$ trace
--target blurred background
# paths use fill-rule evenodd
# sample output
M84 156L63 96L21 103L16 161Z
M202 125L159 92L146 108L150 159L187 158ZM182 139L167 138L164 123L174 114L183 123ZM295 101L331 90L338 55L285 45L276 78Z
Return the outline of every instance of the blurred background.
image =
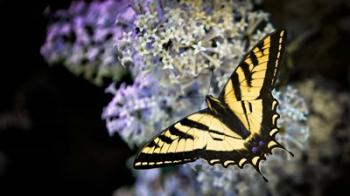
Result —
M40 49L46 38L48 18L45 13L49 11L68 8L72 1L67 0L58 0L20 1L0 0L0 18L1 22L0 39L0 58L1 62L0 79L1 99L0 106L0 195L110 195L121 186L133 184L134 180L131 173L125 166L125 162L135 151L130 149L117 134L110 137L101 116L102 108L108 104L111 96L104 93L104 89L90 83L81 76L77 77L62 66L49 66L40 53ZM275 26L287 29L288 35L288 46L284 61L289 82L294 83L309 107L310 146L309 152L302 156L305 163L313 162L296 169L300 179L296 182L287 179L283 183L290 186L283 195L323 195L349 193L350 159L350 65L349 57L350 45L350 2L343 0L309 0L279 1L265 0L256 7L270 13L272 22ZM312 182L315 175L321 175L315 190ZM322 165L322 171L314 170L315 164ZM130 77L126 76L119 81L129 81Z

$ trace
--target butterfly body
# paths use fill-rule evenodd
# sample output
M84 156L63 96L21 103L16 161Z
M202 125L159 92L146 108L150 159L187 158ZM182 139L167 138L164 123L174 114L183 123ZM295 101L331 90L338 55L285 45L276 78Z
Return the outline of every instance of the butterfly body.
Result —
M276 141L275 136L278 132L277 121L280 115L276 112L278 103L271 93L276 80L276 76L279 69L281 55L283 52L286 35L285 31L281 30L268 35L247 53L231 75L218 97L218 98L210 95L206 96L206 102L208 107L189 115L173 124L151 139L138 153L134 163L134 168L139 169L143 169L176 165L194 161L200 158L207 160L209 164L220 164L227 168L230 165L236 165L241 168L246 164L251 164L260 174L259 163L266 159L266 155L272 153L272 149L277 148L286 149Z

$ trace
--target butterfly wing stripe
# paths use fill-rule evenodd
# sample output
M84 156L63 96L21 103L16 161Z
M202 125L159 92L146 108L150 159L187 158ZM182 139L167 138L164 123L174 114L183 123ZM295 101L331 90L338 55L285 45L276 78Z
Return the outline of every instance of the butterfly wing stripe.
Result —
M191 144L191 143L193 144L193 138L195 138L191 135L191 139L187 138L180 138L180 141L178 142L181 142L180 147L181 147L178 151L182 150L182 152L190 151L194 150L193 145L192 146ZM187 126L184 126L182 123L182 121L187 120L187 118L184 119L179 122L181 123L175 124L181 129L179 130L183 129L187 129L184 131L185 130L181 130L186 133L185 134L189 135L191 134L188 134L189 131L193 129L195 129ZM193 147L191 149L191 146Z
M247 130L250 130L250 123L247 116L247 111L244 103L242 100L241 105L241 106L243 110L243 114L244 114L247 126L246 127Z
M183 121L180 121L181 124L190 127L196 128L198 132L199 131L204 131L209 133L210 134L219 135L217 136L222 137L224 136L233 138L237 139L241 139L242 138L237 135L233 135L225 134L225 130L229 129L222 123L217 119L214 116L206 114L206 117L209 118L209 122L208 125L204 125L203 123L205 123L207 119L204 119L202 118L197 121L194 121L190 119L186 119L183 123ZM212 126L215 121L217 125L218 123L221 127L225 127L224 126L227 128L222 128L222 131L220 131L212 129L213 126ZM217 128L219 126L216 126L216 127ZM203 121L205 122L202 122Z
M204 125L205 124L200 123L202 119L202 118L197 121L195 121L191 120L187 118L185 119L180 121L180 124L183 125L190 127L196 128L198 132L199 131L206 131L210 133L216 134L222 136L224 136L225 134L221 132L214 130L210 129L210 126ZM233 136L225 135L229 137L231 137ZM212 118L212 116L208 116L211 118ZM210 125L210 123L208 124Z
M267 69L265 77L266 77L264 84L262 87L261 92L270 92L273 85L275 81L276 72L275 71L275 67L277 67L279 63L279 57L277 57L279 52L280 52L281 48L280 37L281 39L280 35L272 34L274 35L272 35L275 41L270 42L270 51L268 56ZM276 61L274 60L272 59L276 59Z
M231 85L231 88L235 94L236 99L239 100L241 99L241 94L240 87L237 85L233 85L235 84L239 84L239 80L238 75L239 74L235 73L231 76L233 76L231 79L232 81L230 85Z
M209 129L206 126L196 122L197 121L193 121L186 117L187 118L185 118L178 122L180 123L175 124L175 127L178 124L183 125L189 127L191 127L186 131L185 131L187 135L188 130L192 127L196 129ZM177 144L175 150L177 152L184 152L186 144L186 142L185 138L180 138L177 142ZM204 117L203 115L199 117L198 120L200 120Z
M158 136L155 140L155 141L159 147L155 148L153 152L154 153L160 153L160 151L163 146L164 142L162 142L159 138Z
M256 53L259 53L260 52L262 56L264 54L259 51L254 51L256 50L252 51L251 50L249 57L251 60L254 66L254 67L258 65L259 61L256 55Z
M191 130L193 131L194 140L192 141L193 145L193 149L201 149L205 148L205 134L207 133L202 133L202 129L199 128L209 129L208 127L202 124L196 123L196 121L199 122L205 117L205 114L202 115L198 117L196 115L192 115L185 119L180 121L182 125L186 126L190 126L193 125L193 128L189 129L186 133ZM195 118L191 119L189 118L193 117ZM202 135L200 136L197 135ZM201 137L202 136L204 137Z
M168 150L170 146L173 141L173 139L170 143L166 143L166 141L160 150L160 153L168 152Z
M199 124L200 118L197 122L187 118L186 118L180 121L181 126L182 125L195 128L203 130L207 130L209 129L208 126L205 125L201 123L200 122Z
M159 138L161 141L166 143L169 144L173 141L172 139L164 135L159 135Z
M250 76L248 77L243 77L243 74L239 74L242 72L237 72L239 73L234 74L232 79L233 81L228 83L227 85L231 85L232 83L232 87L228 87L224 88L226 89L230 88L231 89L225 92L226 95L232 93L230 92L234 92L235 94L235 98L233 99L240 100L247 96L249 97L250 96L245 94L243 93L248 93L251 91L256 91L253 93L259 93L258 95L253 95L256 97L261 94L260 93L260 91L255 90L251 87L261 87L259 88L256 89L263 89L261 88L264 84L265 79L266 78L261 76L263 75L265 76L266 72L261 72L254 74L250 74ZM238 83L241 84L245 81L247 85L243 85L239 86L237 85L233 85ZM242 78L243 79L238 82L237 82L238 78Z
M150 144L149 143L148 147L158 147L158 145L152 140Z
M251 86L251 77L252 75L250 70L249 69L249 65L245 62L243 62L242 67L241 67L244 73L244 77L243 81L241 79L240 83L242 83L244 81L246 81L246 84L249 86Z
M170 134L178 136L178 137L188 139L188 138L190 139L194 139L193 136L190 135L181 131L180 131L173 125L174 126L170 126L169 129Z

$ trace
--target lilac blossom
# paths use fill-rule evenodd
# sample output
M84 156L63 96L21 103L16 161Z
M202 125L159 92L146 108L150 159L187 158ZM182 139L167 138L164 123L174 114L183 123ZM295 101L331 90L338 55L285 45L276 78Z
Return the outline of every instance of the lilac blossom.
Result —
M128 86L123 83L117 90L112 83L105 91L114 95L112 100L104 110L102 116L106 121L106 125L110 134L119 133L126 142L132 147L140 144L146 140L143 138L149 138L157 125L158 120L164 113L161 107L157 107L159 103L164 105L162 106L166 108L166 98L159 96L154 96L159 94L159 88L157 82L149 75L139 75L135 80L133 84Z
M104 1L93 1L89 3L82 1L74 1L67 10L59 10L53 13L51 23L48 28L46 40L41 49L42 54L49 64L63 64L72 72L77 75L82 75L87 79L97 85L101 85L104 77L111 78L117 81L126 70L121 65L116 55L116 46L123 32L132 30L134 21L136 17L136 12L132 7L132 0L106 0Z

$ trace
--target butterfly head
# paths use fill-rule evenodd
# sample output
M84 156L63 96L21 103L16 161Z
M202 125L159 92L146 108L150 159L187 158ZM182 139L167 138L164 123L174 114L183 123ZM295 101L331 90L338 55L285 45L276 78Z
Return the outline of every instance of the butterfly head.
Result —
M220 111L222 108L223 110L223 104L220 102L221 101L213 96L209 95L206 96L206 101L209 109L215 113L221 112Z

